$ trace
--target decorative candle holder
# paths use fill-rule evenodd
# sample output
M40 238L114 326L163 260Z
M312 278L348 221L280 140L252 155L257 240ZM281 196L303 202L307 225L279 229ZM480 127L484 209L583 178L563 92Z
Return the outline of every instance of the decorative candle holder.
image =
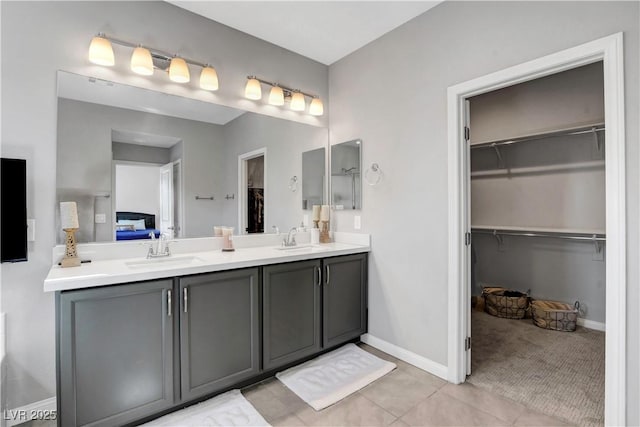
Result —
M61 262L61 267L76 267L81 265L81 261L77 255L77 251L75 237L75 233L78 228L70 228L68 229L64 229L66 236L65 240L66 242L66 246L65 255Z
M321 221L320 236L320 243L330 243L331 239L329 235L329 221L323 221L325 220Z

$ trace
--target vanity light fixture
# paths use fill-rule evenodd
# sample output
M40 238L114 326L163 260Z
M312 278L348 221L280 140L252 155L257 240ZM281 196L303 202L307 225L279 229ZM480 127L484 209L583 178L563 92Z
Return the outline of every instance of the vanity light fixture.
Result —
M273 86L270 92L269 99L269 104L277 106L281 106L284 105L284 92L282 88L278 86Z
M249 76L245 89L245 97L249 99L256 100L261 99L262 95L260 83L255 77Z
M186 83L190 81L190 75L189 70L187 64L185 60L179 57L175 57L170 61L169 72L169 78L173 81L179 83Z
M291 96L291 102L290 106L291 110L296 111L303 111L306 109L306 105L304 97L302 93L298 92L293 92Z
M113 66L115 63L114 58L114 54L112 46L110 41L100 35L96 35L92 40L90 45L89 54L89 58L91 62L99 65L108 66Z
M290 101L290 110L297 111L306 111L306 103L305 96L311 98L311 103L309 109L309 114L316 116L323 116L323 104L321 100L318 96L307 93L297 89L292 89L281 84L267 81L254 76L248 76L245 88L245 97L254 100L258 100L262 98L261 84L271 86L268 103L272 105L280 106L284 105L285 101Z
M134 50L131 57L130 66L131 70L136 73L142 75L152 75L154 70L152 57L150 51L142 46L137 46Z
M190 79L189 65L194 65L202 68L200 76L200 88L205 90L214 91L219 89L217 72L211 65L172 54L161 50L140 45L99 33L92 39L89 50L89 60L93 63L105 66L114 66L115 60L112 44L133 48L130 64L131 70L142 75L153 75L155 68L168 72L170 80L179 83L188 83Z

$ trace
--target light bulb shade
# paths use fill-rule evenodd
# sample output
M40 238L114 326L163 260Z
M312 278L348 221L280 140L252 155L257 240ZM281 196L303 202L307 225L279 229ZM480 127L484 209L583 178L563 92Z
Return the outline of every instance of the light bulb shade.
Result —
M269 99L269 104L273 105L280 106L284 105L284 92L282 88L277 86L273 86L270 92Z
M170 80L179 83L186 83L190 81L190 75L188 67L186 62L183 58L175 57L170 62L169 72L169 76Z
M262 96L260 82L254 78L250 78L247 82L245 89L245 97L249 99L255 100L259 100Z
M89 61L98 65L109 66L113 66L115 62L113 49L110 41L102 36L97 36L92 39L89 50Z
M290 108L294 111L304 111L306 107L304 96L302 93L298 92L294 92L292 95Z
M141 47L136 47L132 53L131 62L131 70L137 74L146 75L153 75L153 62L150 51L148 49Z
M200 76L200 87L205 90L215 91L219 88L217 72L214 68L208 66L203 68Z
M310 114L315 116L319 116L323 115L323 105L322 101L318 98L313 98L310 105L309 112Z
M60 211L61 225L62 229L78 229L79 227L77 208L76 202L60 202Z

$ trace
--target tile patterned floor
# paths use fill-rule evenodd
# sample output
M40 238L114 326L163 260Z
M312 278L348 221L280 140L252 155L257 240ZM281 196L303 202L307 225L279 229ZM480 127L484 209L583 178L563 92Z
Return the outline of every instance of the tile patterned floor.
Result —
M341 401L321 411L314 410L276 379L272 378L242 390L243 394L272 426L391 426L395 427L418 426L568 426L562 421L528 409L524 405L498 396L469 384L453 385L443 380L365 344L360 344L362 348L381 358L396 363L397 369ZM38 422L31 422L20 425L24 427L51 427L55 425Z

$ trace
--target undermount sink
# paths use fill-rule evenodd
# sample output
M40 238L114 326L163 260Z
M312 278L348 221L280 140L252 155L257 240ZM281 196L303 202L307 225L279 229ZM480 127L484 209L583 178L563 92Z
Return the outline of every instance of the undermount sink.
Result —
M168 266L166 265L175 266L179 266L184 265L186 266L203 262L205 261L203 259L196 256L169 256L165 257L150 258L144 260L130 261L124 263L130 268L141 268L153 266Z

